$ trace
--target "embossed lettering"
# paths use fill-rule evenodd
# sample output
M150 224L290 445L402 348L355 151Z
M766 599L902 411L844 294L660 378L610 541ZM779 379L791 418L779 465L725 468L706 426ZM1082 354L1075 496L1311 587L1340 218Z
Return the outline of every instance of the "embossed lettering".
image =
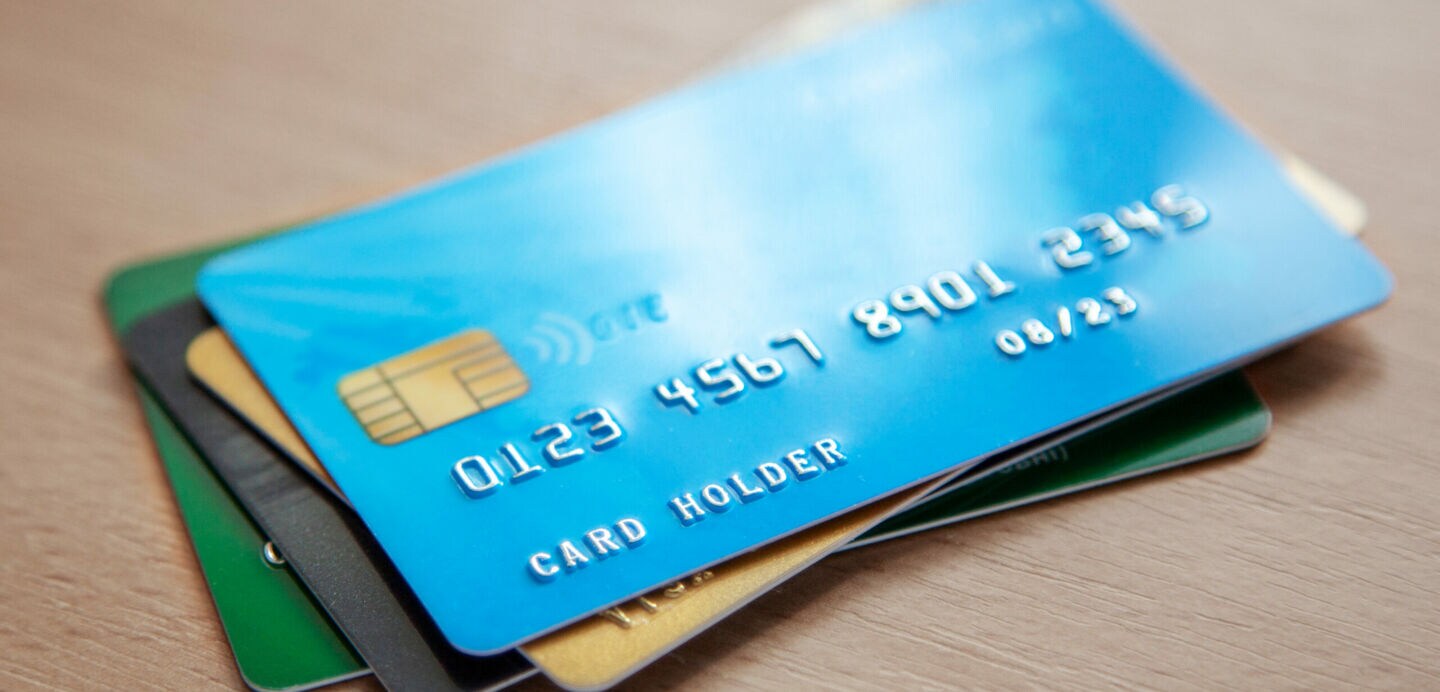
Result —
M685 493L684 495L671 499L668 504L680 520L682 525L689 526L703 519L706 513L691 493Z

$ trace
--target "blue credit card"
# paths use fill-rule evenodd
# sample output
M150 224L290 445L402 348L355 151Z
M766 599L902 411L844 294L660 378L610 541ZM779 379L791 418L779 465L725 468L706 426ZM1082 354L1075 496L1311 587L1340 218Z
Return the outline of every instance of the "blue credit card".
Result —
M454 646L489 654L822 519L1145 394L1238 363L1383 301L1392 286L1384 267L1301 198L1269 154L1092 4L1067 0L980 0L923 7L800 55L708 80L494 162L230 253L207 266L199 282L201 295L329 470Z

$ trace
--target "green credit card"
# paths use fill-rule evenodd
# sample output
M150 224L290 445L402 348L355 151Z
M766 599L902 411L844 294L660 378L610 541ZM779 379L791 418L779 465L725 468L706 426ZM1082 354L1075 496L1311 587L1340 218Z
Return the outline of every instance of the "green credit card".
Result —
M152 398L137 381L144 412L242 677L253 688L267 690L295 690L311 688L367 673L366 665L353 651L289 568L265 558L266 538ZM131 324L151 313L193 295L194 275L202 263L227 247L215 247L124 268L108 281L104 298L114 332L123 335Z
M966 484L936 494L885 521L855 541L852 548L1076 492L1254 446L1265 438L1271 423L1271 413L1241 373L1234 372L1202 384L1099 427L1090 432Z

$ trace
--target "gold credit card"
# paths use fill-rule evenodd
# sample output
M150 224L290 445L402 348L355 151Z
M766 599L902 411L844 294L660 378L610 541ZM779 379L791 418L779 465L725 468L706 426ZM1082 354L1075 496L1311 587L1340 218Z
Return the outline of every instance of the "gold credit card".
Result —
M338 382L338 394L373 441L386 445L393 445L516 399L529 391L529 381L515 362L489 331L472 329L402 354L345 376Z
M293 461L343 499L343 495L327 471L305 444L300 436L280 410L225 334L219 328L211 328L195 338L187 348L186 363L191 374L223 403L289 456Z
M867 529L930 491L930 485L888 497L724 563L521 646L519 650L553 681L567 688L588 690L609 687L656 659L851 540Z
M556 683L571 689L594 689L611 686L855 537L894 512L932 490L933 483L886 498L732 560L523 645L519 650ZM223 402L295 461L336 492L340 491L222 330L214 327L193 340L185 355L190 373ZM409 358L425 349L401 356ZM392 360L375 367L388 367Z

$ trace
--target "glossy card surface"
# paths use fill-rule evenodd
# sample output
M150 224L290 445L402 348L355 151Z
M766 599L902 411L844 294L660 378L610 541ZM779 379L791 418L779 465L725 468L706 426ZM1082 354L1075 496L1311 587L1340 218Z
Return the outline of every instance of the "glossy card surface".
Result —
M1384 300L1391 283L1381 265L1298 196L1271 155L1158 64L1105 14L1086 2L978 0L923 7L798 56L712 79L484 166L225 255L200 275L202 296L455 646L473 652L495 651L887 493L1155 390L1240 362ZM499 348L430 372L386 371L478 329ZM426 417L404 407L418 390L443 422L411 435L362 410L356 373L372 373L369 392L403 424ZM505 391L490 369L514 367L526 391L489 406L481 392Z

